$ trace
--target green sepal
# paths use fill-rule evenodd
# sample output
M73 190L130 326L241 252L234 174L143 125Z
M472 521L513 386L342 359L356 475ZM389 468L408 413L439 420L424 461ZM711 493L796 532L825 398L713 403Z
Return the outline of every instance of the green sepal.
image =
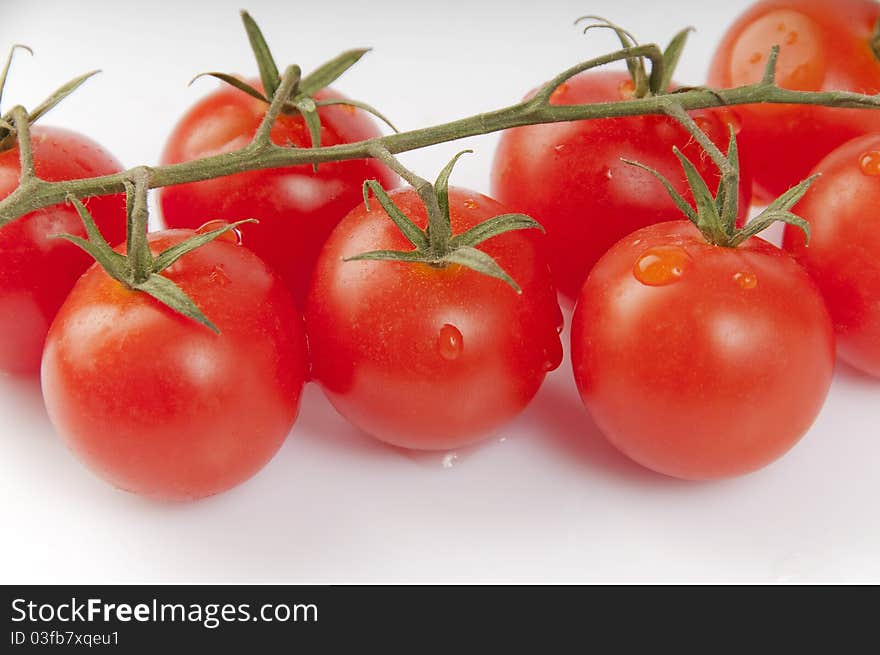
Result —
M585 33L592 29L609 29L613 31L624 49L630 48L639 45L634 36L628 31L601 16L593 15L586 15L574 21L576 25L582 21L589 20L599 21L586 26L583 31ZM644 62L641 58L626 59L626 63L630 76L634 83L637 97L641 97L649 87L648 77L645 69Z
M375 250L343 258L343 261L359 261L363 260L384 261L419 262L429 264L437 261L416 250L410 251L382 250Z
M673 146L673 152L679 160L684 171L694 199L698 221L697 226L705 233L707 227L718 224L720 217L713 195L704 180L691 161L679 150L677 146Z
M77 89L86 81L101 71L95 70L82 75L68 82L60 87L45 100L29 113L29 123L35 122Z
M483 251L469 246L460 246L444 256L441 261L448 264L452 263L464 266L482 274L501 280L509 285L517 294L521 294L522 290L509 274L489 255Z
M315 101L316 106L319 107L339 105L343 105L355 107L365 111L369 113L382 121L396 133L399 132L398 128L384 115L367 103L349 99L330 99Z
M130 286L134 289L146 293L172 310L205 326L217 334L221 334L219 330L204 314L189 296L171 280L154 272L144 281Z
M525 214L509 213L494 217L452 238L449 243L450 248L457 248L463 246L475 246L501 234L512 231L528 229L536 229L544 233L546 229L538 222Z
M639 162L623 158L620 158L622 162L642 169L650 173L661 182L676 206L694 225L699 226L699 221L696 213L694 209L672 185L665 176L655 169Z
M331 84L350 68L359 61L369 48L363 49L354 49L346 51L317 68L299 82L299 92L305 95L313 95Z
M119 268L120 263L114 255L119 255L114 251L104 249L97 245L89 241L78 236L65 233L58 233L60 234L49 235L48 238L57 239L62 239L74 244L91 256L95 261L115 279L119 276L124 278L125 272ZM125 258L120 255L122 258L121 266L125 267Z
M672 81L676 68L690 32L694 31L694 27L687 27L676 34L671 40L664 51L663 56L663 70L662 74L657 81L657 88L652 88L652 91L656 94L666 93Z
M732 248L737 246L766 229L775 222L783 222L798 227L804 232L805 238L805 243L809 244L810 236L810 227L807 221L789 211L780 210L774 211L769 211L765 210L749 222L741 229L737 231L734 237L729 244Z
M366 180L364 186L365 206L370 210L368 195L368 190L372 192L382 207L404 236L417 250L423 251L428 250L429 244L426 234L407 216L397 207L382 186L375 180Z
M257 63L260 76L267 98L273 98L280 83L280 75L274 59L262 33L257 24L246 11L242 11L241 16L251 47Z
M168 248L155 257L153 264L153 269L156 274L163 271L172 265L184 255L216 239L229 231L237 228L241 225L249 223L258 223L257 219L244 219L224 226L209 232L202 234L198 234Z
M738 188L740 171L738 149L734 127L728 124L729 132L729 141L727 153L727 158L732 170L732 174L722 176L715 199L715 205L718 209L724 228L728 233L736 229L736 220L739 209L739 197Z
M219 72L206 72L195 76L189 83L190 86L198 79L204 77L212 77L232 86L237 89L242 91L254 98L268 103L270 100L261 92L252 86L232 75Z
M451 173L458 160L465 154L472 154L473 150L468 150L459 151L446 165L439 174L434 184L434 189L438 202L439 209L444 221L443 227L447 236L447 239L451 237L451 232L450 213L448 195L448 184Z

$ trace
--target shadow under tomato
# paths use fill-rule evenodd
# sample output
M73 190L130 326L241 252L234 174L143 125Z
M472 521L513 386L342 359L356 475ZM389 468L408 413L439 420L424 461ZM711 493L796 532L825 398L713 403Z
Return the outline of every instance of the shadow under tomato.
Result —
M606 440L573 389L567 389L558 379L548 381L528 410L527 419L535 424L535 432L544 444L557 450L583 467L586 474L616 477L647 486L666 488L680 486L689 486L693 483L677 479L654 472L634 462L619 451ZM565 375L566 371L562 371L559 375Z

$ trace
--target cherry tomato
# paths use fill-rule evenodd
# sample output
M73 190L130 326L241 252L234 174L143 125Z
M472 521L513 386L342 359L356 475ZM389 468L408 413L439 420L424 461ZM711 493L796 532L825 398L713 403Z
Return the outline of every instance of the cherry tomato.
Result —
M221 331L220 335L170 310L144 293L128 290L95 265L78 281L50 329L42 365L43 392L50 419L68 445L94 472L120 488L143 495L172 500L194 499L227 490L256 474L278 450L294 423L307 367L303 322L281 280L255 254L230 242L218 240L185 255L163 273L185 291ZM194 234L187 229L150 234L150 248L156 253Z
M528 126L506 131L501 138L492 169L492 194L502 203L539 221L547 230L547 246L557 288L574 300L592 266L616 241L642 226L676 218L680 214L660 183L648 172L625 164L620 158L635 160L655 168L671 180L677 190L690 200L690 192L672 148L676 144L695 164L714 192L720 177L718 171L689 133L673 119L661 116L640 116ZM561 105L594 102L607 102L631 99L634 84L625 72L604 71L583 73L566 82L552 95L552 103ZM723 151L727 148L728 128L717 112L692 112L697 123ZM741 214L743 218L750 200L748 185L742 185ZM748 166L743 162L743 176L748 176Z
M571 337L573 371L582 400L606 438L631 459L655 471L684 479L712 479L744 474L770 463L791 448L809 428L821 408L830 385L834 360L834 341L831 323L819 292L807 273L784 251L755 236L735 249L709 245L691 222L675 221L642 228L618 243L596 264L583 288L574 312Z
M803 234L786 227L783 245L808 271L819 286L834 323L839 356L850 364L871 375L880 377L880 228L880 135L874 134L855 139L836 149L818 164L814 172L822 173L793 211L810 223L811 237L807 247Z
M767 0L754 4L731 25L718 47L710 67L709 84L718 88L752 84L761 81L772 45L780 45L776 76L778 86L799 91L848 90L871 94L880 92L880 60L871 48L870 41L880 14L880 4L871 0ZM865 133L880 130L880 112L801 105L761 105L738 106L735 110L742 120L742 130L739 136L740 151L752 161L755 198L767 203L802 180L819 160L843 142Z
M535 395L547 372L559 366L563 353L557 331L562 319L547 265L534 235L520 231L501 234L479 245L523 288L521 296L505 283L463 267L435 268L425 264L377 261L342 261L347 257L378 249L406 250L412 247L373 199L371 212L362 205L345 217L330 237L318 261L307 304L306 317L314 377L338 411L352 423L382 441L412 449L449 449L472 443L484 437L519 413ZM450 187L449 198L453 233L459 233L507 210L493 200L476 192ZM428 222L424 206L412 188L389 194L402 211L423 229Z
M0 370L23 374L36 374L39 369L44 341L51 322L76 280L93 261L74 244L50 236L61 233L69 233L85 237L85 231L77 212L71 205L59 204L34 211L0 229ZM60 181L117 173L123 169L113 157L94 142L77 133L61 129L36 126L31 128L32 146L36 174L46 181ZM102 233L113 243L121 241L125 233L124 198L120 195L90 198L86 203ZM19 149L15 147L0 153L0 199L5 198L18 187L20 174Z
M257 218L261 223L249 227L244 236L244 244L275 268L290 289L298 305L302 307L312 269L324 242L340 219L362 199L362 185L365 179L377 179L387 188L393 187L398 180L384 165L372 159L321 164L315 173L311 165L245 172L211 180L162 188L160 196L161 209L166 227L196 228L208 220L219 219L230 221ZM162 159L163 163L170 164L206 157L242 148L250 142L266 112L267 104L229 86L219 90L200 101L183 117L169 138ZM364 111L346 106L327 106L318 109L321 122L321 146L330 146L381 136L376 125ZM279 146L311 147L311 139L301 116L281 114L271 132L272 141ZM316 100L341 97L328 89L316 94ZM251 85L262 91L262 85L252 80Z

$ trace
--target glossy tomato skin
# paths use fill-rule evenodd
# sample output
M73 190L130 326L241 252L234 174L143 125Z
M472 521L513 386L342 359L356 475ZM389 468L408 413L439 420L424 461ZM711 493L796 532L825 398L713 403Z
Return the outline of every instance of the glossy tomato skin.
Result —
M783 251L756 236L735 249L710 246L689 222L675 221L644 228L623 239L600 260L585 283L575 309L571 337L573 371L582 400L609 441L636 462L661 473L684 479L714 479L744 474L767 465L791 448L809 428L822 406L831 382L834 354L833 329L819 292L805 271Z
M266 464L282 444L296 418L302 385L307 372L303 322L281 280L255 254L230 242L217 240L184 256L164 273L181 287L222 331L220 335L175 313L143 293L128 290L95 265L80 279L59 313L49 333L42 365L43 394L51 420L72 451L93 471L121 489L170 501L195 499L224 491L251 477ZM157 252L186 238L192 231L175 230L150 235L150 248Z
M261 223L248 228L243 243L276 269L290 289L298 306L302 308L312 269L323 244L339 220L362 199L362 185L365 179L378 179L387 189L397 185L397 178L382 163L369 159L321 164L316 174L311 165L245 172L211 180L162 188L160 202L165 225L169 227L197 228L209 220L239 220L256 217ZM201 100L181 119L169 138L162 159L166 165L228 152L246 146L254 136L267 108L265 103L231 87L224 87ZM371 117L361 110L343 106L320 107L321 146L331 146L381 136ZM281 115L272 130L271 137L274 144L302 148L311 147L311 139L301 116ZM328 89L315 95L317 100L342 97ZM257 81L252 86L263 89Z
M729 87L760 82L772 45L780 45L776 81L781 87L802 91L847 90L871 94L880 92L880 63L870 47L870 39L880 14L880 4L872 0L764 0L753 5L732 24L721 41L712 60L708 81L710 86ZM742 121L739 148L752 162L755 198L765 204L802 180L819 160L840 144L859 135L880 130L880 113L853 109L846 110L804 105L750 105L734 108Z
M814 170L821 175L793 211L810 223L811 237L807 247L802 233L786 227L783 245L809 272L821 290L834 323L838 353L844 361L871 375L880 377L880 133L861 137L842 145L820 162Z
M34 211L0 229L0 370L18 374L38 374L44 340L52 320L77 279L94 261L76 246L63 240L50 238L54 234L67 233L85 237L84 225L72 205L59 204ZM96 143L77 133L63 129L34 126L31 131L35 173L46 181L69 180L116 173L122 170L121 164ZM124 196L94 197L85 201L99 228L112 244L124 239L125 221ZM15 147L0 153L0 200L17 189L20 175L19 149Z
M546 228L549 258L557 288L570 299L575 299L592 266L615 242L642 226L677 218L680 214L659 181L648 172L622 162L622 157L656 168L689 200L690 192L672 148L675 144L693 161L714 192L720 173L685 129L667 116L639 116L519 127L504 132L495 155L491 177L492 195L505 205L536 218ZM553 105L630 100L634 86L625 71L590 72L573 77L552 95ZM700 126L725 151L728 139L727 115L707 111L691 113ZM750 202L749 184L744 184L740 199L742 218ZM748 179L748 163L743 161L743 179Z
M539 235L521 231L502 234L480 244L522 287L521 296L503 282L458 266L441 269L422 264L379 261L342 261L346 257L377 249L412 249L374 199L372 212L360 206L343 219L326 244L317 265L305 312L314 377L338 411L356 426L386 443L411 449L434 450L455 448L481 440L520 412L535 395L547 372L560 364L562 353L558 330L562 319L545 259L539 247ZM507 210L492 199L472 191L450 188L451 224L456 234ZM426 211L414 191L407 189L391 193L396 204L422 228L426 224Z

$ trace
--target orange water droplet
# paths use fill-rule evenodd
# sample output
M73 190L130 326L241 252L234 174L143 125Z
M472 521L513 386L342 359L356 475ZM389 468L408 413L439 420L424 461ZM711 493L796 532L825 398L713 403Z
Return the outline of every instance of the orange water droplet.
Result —
M785 23L780 22L776 27L777 31L783 32L787 30Z
M471 198L467 198L469 199L464 200L463 204L465 208L470 209L475 209L479 206L478 205L477 201Z
M763 57L763 54L759 52L754 52L748 59L749 64L750 63L755 64L761 61Z
M460 331L455 326L448 324L444 324L440 330L437 340L437 348L439 353L442 358L448 361L453 361L459 358L463 350L463 337Z
M792 31L786 35L785 40L785 44L791 45L797 42L798 36L798 32Z
M226 221L220 220L213 220L205 223L196 230L196 233L202 235L220 229L230 224ZM220 235L216 240L221 241L226 241L237 245L241 245L241 234L238 228L233 228Z
M227 285L231 280L229 276L222 265L215 265L209 276L210 281L221 286Z
M341 106L343 110L352 115L354 115L356 110L356 109L353 105L343 104Z
M656 246L647 249L640 255L633 268L633 273L637 280L648 286L661 286L671 284L681 279L691 265L692 260L685 250L677 246Z
M757 277L753 272L738 272L734 274L733 279L738 283L740 287L747 290L756 288L758 282Z
M551 101L561 99L565 95L568 90L569 86L567 83L563 83L554 90L551 95Z
M860 157L859 163L862 173L873 176L880 175L880 151L873 150L865 153Z
M629 99L634 95L635 91L635 85L632 79L627 79L620 82L618 86L618 92L622 100L623 99Z
M546 372L552 371L559 367L563 358L563 350L561 342L557 333L550 339L544 350L544 359L542 365L542 369Z

